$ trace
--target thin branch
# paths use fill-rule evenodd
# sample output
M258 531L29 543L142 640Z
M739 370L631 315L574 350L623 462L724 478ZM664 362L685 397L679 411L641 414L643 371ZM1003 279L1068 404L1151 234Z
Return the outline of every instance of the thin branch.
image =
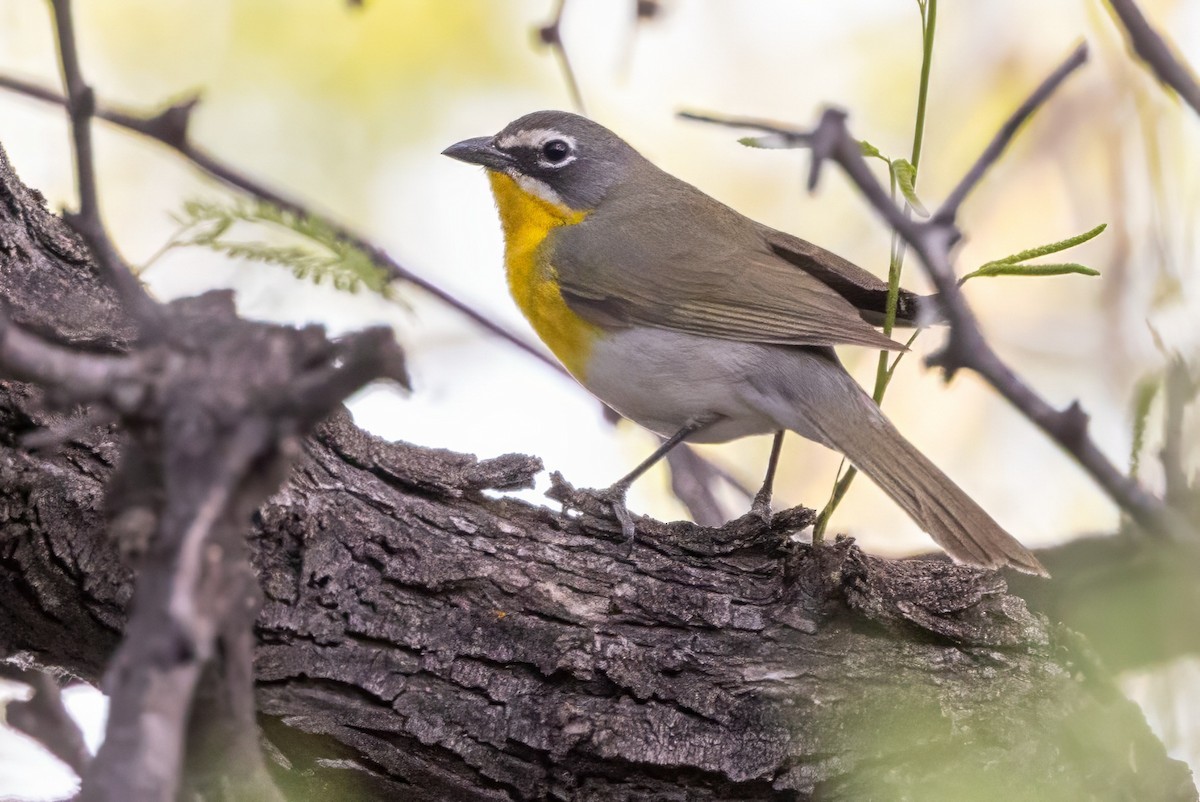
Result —
M107 236L100 213L97 194L91 124L95 109L95 99L91 87L85 83L80 67L69 0L51 0L60 56L60 66L67 95L65 101L69 116L80 201L78 213L65 213L64 218L81 236L91 251L106 283L114 289L143 336L150 335L161 328L161 313L157 303L144 292L137 278L121 258Z
M1081 42L1072 53L1026 100L1007 120L971 168L945 200L935 215L949 222L953 221L961 204L999 157L1020 128L1036 109L1040 107L1070 74L1086 62L1088 55L1086 44Z
M586 115L585 107L580 89L566 49L561 36L561 25L565 9L567 4L567 0L558 0L556 11L551 21L537 30L538 36L543 44L553 49L559 61L571 95L573 103L579 113Z
M1133 0L1109 0L1109 4L1120 20L1125 29L1135 53L1148 65L1161 81L1169 86L1192 107L1196 113L1200 115L1200 85L1186 63L1177 58L1162 36L1150 25Z
M728 520L715 492L716 483L724 481L750 499L751 493L738 480L719 466L705 459L695 450L682 443L686 447L675 448L665 456L670 469L671 490L687 509L693 520L704 526L719 527Z
M0 377L30 382L60 393L67 393L74 403L103 401L118 408L126 409L137 402L139 394L134 386L145 367L134 357L82 353L74 349L57 345L27 331L13 321L0 309Z
M457 311L485 330L510 343L564 376L566 371L543 351L433 283L403 266L379 247L347 227L314 212L304 204L286 196L223 162L191 142L188 133L190 116L198 101L196 97L166 108L155 116L139 116L97 104L95 110L96 117L117 126L144 136L167 146L199 169L227 186L261 199L300 217L318 220L344 242L361 251L392 279L406 282L426 292L447 306ZM66 105L66 99L53 91L10 76L0 76L0 87L43 102Z
M949 378L960 366L974 370L1024 415L1073 456L1105 492L1141 526L1150 532L1195 540L1196 532L1178 512L1151 494L1115 467L1088 435L1088 418L1076 401L1063 410L1055 409L998 357L984 337L973 314L958 288L949 253L961 235L953 224L959 204L1003 150L1024 121L1072 71L1086 60L1086 47L1082 44L1012 116L939 211L927 222L912 220L893 202L862 156L860 143L847 131L845 112L827 109L813 131L802 131L772 124L761 126L754 121L689 114L685 116L737 127L759 128L777 134L791 143L808 145L814 153L809 178L810 189L816 186L821 167L827 159L836 162L893 229L916 251L936 287L950 330L945 347L927 361L943 368Z

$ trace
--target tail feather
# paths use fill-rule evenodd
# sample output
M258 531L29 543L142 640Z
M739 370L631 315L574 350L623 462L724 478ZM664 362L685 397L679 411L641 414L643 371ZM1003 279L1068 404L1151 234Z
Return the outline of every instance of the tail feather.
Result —
M849 461L869 477L909 515L955 560L990 568L1010 567L1027 573L1044 576L1049 575L1036 557L998 524L973 500L914 446L905 439L851 378L838 367L839 398L836 403L822 402L820 392L810 395L800 411L804 420L800 433L827 444L845 454ZM826 373L825 380L834 378Z

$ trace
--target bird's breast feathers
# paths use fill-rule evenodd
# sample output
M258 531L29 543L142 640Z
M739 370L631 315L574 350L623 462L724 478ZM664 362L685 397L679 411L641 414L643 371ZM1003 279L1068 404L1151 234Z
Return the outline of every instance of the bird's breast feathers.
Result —
M488 171L504 234L506 272L511 295L539 336L568 370L580 381L584 381L593 343L602 333L598 327L579 317L565 302L560 291L554 268L544 247L547 239L556 228L578 224L587 216L587 212L574 210L555 202L541 193L525 187L504 173Z

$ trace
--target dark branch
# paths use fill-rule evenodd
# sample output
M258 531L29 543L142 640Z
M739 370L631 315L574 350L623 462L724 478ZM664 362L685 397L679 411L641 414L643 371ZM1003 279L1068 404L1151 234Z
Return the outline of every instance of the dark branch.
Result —
M715 493L715 488L719 482L724 482L738 491L749 500L752 493L734 477L717 465L701 457L699 453L683 444L684 447L675 448L665 456L670 468L671 490L687 509L693 520L702 525L717 527L729 520Z
M79 63L70 4L70 0L51 0L58 41L61 69L67 94L65 101L69 116L80 201L79 212L64 214L65 218L81 236L92 252L105 280L116 292L144 336L159 330L161 324L159 307L142 289L138 280L121 258L107 236L99 210L90 122L96 108L93 90L84 81Z
M1133 0L1108 0L1111 6L1123 25L1135 53L1148 64L1161 81L1169 86L1192 107L1196 113L1200 115L1200 87L1188 66L1176 57L1161 35L1152 28Z
M384 326L358 332L337 343L334 357L316 369L297 378L280 411L288 417L298 419L305 428L316 425L329 411L366 383L379 378L389 379L407 389L411 389L403 352L398 345L391 330Z
M567 0L558 0L556 11L551 21L538 29L537 33L541 43L553 49L559 61L571 95L573 103L580 114L587 114L579 86L561 35L561 25L565 9L567 4Z
M956 217L959 208L967 196L976 186L990 167L995 163L1021 127L1038 108L1053 94L1069 75L1085 63L1088 56L1087 44L1080 43L1068 58L1050 75L1043 82L1007 120L971 168L945 200L934 216L951 223Z
M1086 47L1082 44L1012 115L939 212L926 223L911 219L893 202L862 156L860 144L847 130L844 111L827 110L813 131L804 131L738 118L715 118L707 115L687 114L687 118L770 131L790 143L811 147L814 156L808 185L815 187L820 169L827 159L837 163L887 222L916 251L936 287L951 332L943 349L929 358L929 364L943 367L948 377L961 367L973 369L1024 415L1073 456L1105 492L1145 530L1196 543L1196 533L1179 513L1120 472L1087 434L1087 417L1076 402L1064 410L1055 409L999 358L984 337L975 318L957 285L950 254L960 235L954 224L954 215L967 194L1003 150L1022 123L1086 57Z
M129 386L144 368L132 357L81 353L74 349L53 344L27 331L9 319L7 313L0 309L0 374L6 378L32 382L58 393L67 393L75 404L104 401L120 407L135 401L137 393Z
M192 143L188 134L188 122L198 100L192 98L171 106L154 116L143 117L96 104L95 116L114 125L145 136L170 148L202 171L227 186L263 200L301 218L318 220L344 242L361 251L392 279L406 282L426 292L439 301L463 315L482 328L515 346L556 371L565 373L561 366L543 351L441 288L402 265L378 246L341 224L315 213L307 206L252 178L214 157L202 148ZM0 76L0 87L43 102L65 105L66 99L54 92L25 81L7 76Z

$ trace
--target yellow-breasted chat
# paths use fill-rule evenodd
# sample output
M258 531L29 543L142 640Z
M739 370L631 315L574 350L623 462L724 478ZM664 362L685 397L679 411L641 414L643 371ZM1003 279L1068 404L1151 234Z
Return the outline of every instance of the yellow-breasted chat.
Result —
M494 136L469 139L446 148L445 155L486 168L503 228L508 281L513 297L542 340L581 384L622 415L667 438L662 447L608 491L627 536L634 533L623 495L631 482L678 442L723 442L744 436L792 431L842 453L908 513L953 558L964 563L1046 574L1039 561L900 434L843 367L832 349L839 344L903 350L871 325L882 321L887 285L863 269L804 240L757 223L654 166L613 132L584 117L561 111L539 111L517 119ZM922 298L902 290L897 319L915 324ZM755 506L767 506L772 465Z

